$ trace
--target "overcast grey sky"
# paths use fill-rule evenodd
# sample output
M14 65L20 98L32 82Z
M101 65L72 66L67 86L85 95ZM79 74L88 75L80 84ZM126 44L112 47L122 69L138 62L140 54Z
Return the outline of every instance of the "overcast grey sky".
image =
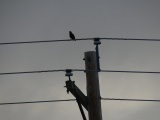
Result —
M46 40L69 39L68 33L71 29L77 38L104 37L142 38L148 38L160 39L160 13L160 1L158 0L74 0L1 0L0 3L0 42L10 42L33 41ZM5 72L13 72L56 69L66 69L70 68L77 69L85 69L85 64L83 60L85 51L93 51L95 48L92 41L74 41L72 42L42 43L31 44L7 45L0 46L0 73ZM75 98L70 94L66 94L65 83L67 79L64 72L56 72L54 73L28 74L18 75L8 75L0 76L0 103L7 102L37 101L42 100L70 99ZM101 69L106 70L120 70L155 71L160 71L160 43L151 41L102 41L99 51L100 51L100 55ZM137 74L115 73L99 73L101 96L105 98L124 98L147 99L160 99L159 93L160 89L160 74ZM0 119L3 120L73 120L83 120L76 102L60 102L58 103L44 103L38 104L10 105L0 106ZM152 102L140 102L118 101L102 101L102 106L103 120L160 120L160 103ZM86 94L86 80L84 72L73 72L72 80L76 81L76 85Z

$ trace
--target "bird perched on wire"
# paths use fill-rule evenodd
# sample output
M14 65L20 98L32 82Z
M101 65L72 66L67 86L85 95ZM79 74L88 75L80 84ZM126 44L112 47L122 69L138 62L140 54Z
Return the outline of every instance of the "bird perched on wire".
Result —
M73 40L75 40L75 36L70 30L69 32L69 37Z

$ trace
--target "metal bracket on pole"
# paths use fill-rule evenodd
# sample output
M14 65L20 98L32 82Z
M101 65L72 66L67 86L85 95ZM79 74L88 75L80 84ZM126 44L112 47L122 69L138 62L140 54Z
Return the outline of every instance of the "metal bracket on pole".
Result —
M88 107L86 106L88 106L87 102L87 98L80 90L75 84L75 81L72 81L70 77L71 76L74 74L70 73L73 71L70 69L66 69L66 74L64 75L69 77L69 79L70 80L66 81L66 86L65 86L67 89L67 93L71 92L75 97L77 101L77 103L79 107L83 120L87 120L84 113L82 106L83 105L87 111Z
M83 120L87 120L85 115L81 104L79 100L79 97L76 97L77 103L79 107Z
M94 45L96 45L96 49L95 47L96 52L97 66L97 70L100 71L101 71L100 67L100 63L99 58L100 60L99 51L98 45L101 44L101 40L100 42L99 38L94 38Z

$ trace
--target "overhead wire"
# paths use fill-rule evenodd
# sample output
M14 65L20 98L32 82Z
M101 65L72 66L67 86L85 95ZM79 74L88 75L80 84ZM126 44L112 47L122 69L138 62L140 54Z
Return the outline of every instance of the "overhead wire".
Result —
M54 42L58 42L71 41L84 40L91 40L95 38L83 38L81 39L76 39L74 40L70 39L56 40L49 40L35 41L31 41L17 42L10 42L0 43L0 45L14 44L21 44L34 43L43 43Z
M133 38L100 38L98 39L105 40L125 40L126 41L128 40L131 41L129 40L134 41L160 41L160 39L147 39Z
M121 73L143 73L156 74L160 74L160 72L146 71L127 71L113 70L101 70L101 72L108 72Z
M45 103L54 102L58 102L71 101L75 101L77 99L65 99L63 100L54 100L40 101L36 101L22 102L14 102L4 103L0 103L0 105L10 105L13 104L11 105L16 104L23 104L36 103Z
M15 44L20 44L35 43L40 43L55 42L61 42L70 41L74 41L89 40L93 40L96 38L82 38L78 39L74 39L76 40L69 39L55 40L49 40L35 41L31 41L17 42L8 42L0 43L0 45L4 45ZM126 40L139 41L160 41L160 39L146 39L132 38L98 38L101 40L123 40L128 41Z
M77 69L72 69L72 71L78 71L91 72L107 72L120 73L147 73L156 74L160 74L160 72L148 71L130 71L116 70L91 70Z
M77 39L73 40L69 39L61 40L51 40L37 41L33 41L17 42L12 42L0 43L0 45L14 44L18 44L35 43L40 43L55 42L70 41L87 40L93 40L96 38L83 38L81 39ZM111 70L90 70L76 69L72 69L70 70L75 71L92 72L106 72L123 73L145 73L156 74L160 74L160 72L144 71L127 71ZM37 103L41 103L58 102L70 101L74 101L77 99L67 99L63 100L55 100L41 101L37 101L21 102L16 102L4 103L0 103L0 105L22 104ZM43 73L52 72L67 71L64 69L60 69L62 70L48 70L34 71L18 72L12 72L4 73L0 73L0 75L19 74L23 74L36 73ZM124 40L128 41L126 40L139 41L160 41L160 39L143 39L127 38L98 38L101 40ZM141 101L145 102L143 101L154 102L160 102L160 100L155 100L139 99L128 99L112 98L101 98L101 100L111 100L128 101Z
M71 69L73 72L76 71L91 72L105 72L120 73L141 73L156 74L160 74L160 72L146 71L127 71L113 70L99 70L101 71L97 70L91 70L77 69ZM0 73L0 75L9 75L18 74L22 74L37 73L41 73L56 72L60 72L60 71L64 72L68 69L62 69L58 70L46 70L36 71L32 71L18 72L12 72Z
M151 102L160 102L160 100L151 100L147 99L149 100L145 99L127 99L113 98L101 98L101 100L111 100L124 101L141 101L146 102L144 101L148 102L146 101Z
M32 71L18 72L12 72L4 73L0 73L0 75L4 75L17 74L23 74L36 73L42 73L53 72L66 71L64 70L42 70L40 71Z
M12 102L4 103L0 103L0 105L9 105L20 104L24 104L39 103L44 103L59 102L74 101L76 101L76 99L65 99L61 100L53 100L39 101L35 101L21 102ZM160 102L160 100L156 100L144 99L127 99L113 98L101 98L101 100L109 100L124 101L135 101L150 102Z

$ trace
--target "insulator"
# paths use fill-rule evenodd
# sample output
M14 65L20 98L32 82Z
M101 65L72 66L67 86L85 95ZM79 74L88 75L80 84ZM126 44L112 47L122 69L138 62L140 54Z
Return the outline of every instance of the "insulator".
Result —
M99 38L94 38L94 45L98 45L101 44L101 41L99 41Z
M66 73L65 76L73 76L73 74L71 72L73 71L70 69L66 69Z

